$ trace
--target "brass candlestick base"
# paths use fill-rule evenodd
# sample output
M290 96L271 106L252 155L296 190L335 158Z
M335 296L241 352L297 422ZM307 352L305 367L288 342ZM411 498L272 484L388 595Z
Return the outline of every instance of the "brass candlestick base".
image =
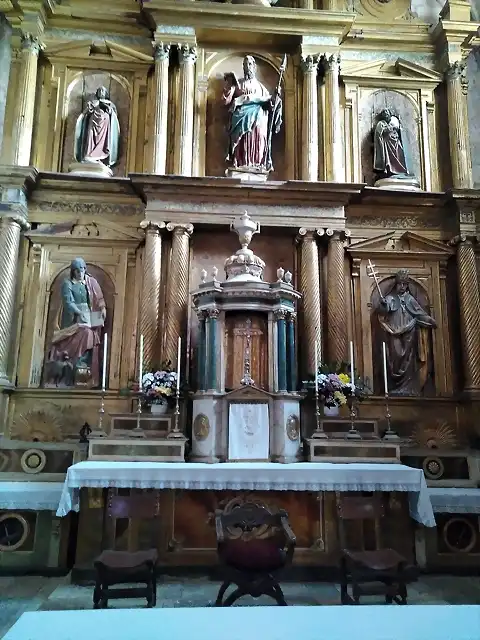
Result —
M320 439L327 439L328 435L325 433L321 424L320 417L319 399L318 390L315 393L316 417L316 428L311 438Z
M131 437L138 438L145 438L145 434L143 430L140 425L141 416L142 414L142 410L141 397L139 396L137 400L136 421L136 426L130 434Z
M105 389L102 389L101 399L101 403L98 412L98 422L97 427L93 429L89 436L89 439L96 438L103 438L107 437L107 435L103 428L103 424L105 412Z
M351 424L350 429L347 433L345 437L350 440L361 440L361 435L356 428L355 423L356 415L354 397L350 396L348 399L348 403L350 410L350 414Z
M176 396L176 401L174 414L174 425L172 430L168 434L167 438L172 439L186 439L184 435L181 431L179 427L179 418L180 414L179 405L179 393L177 389Z
M387 392L385 395L386 411L387 429L382 439L387 441L391 441L400 440L398 435L391 427L391 415L389 409L389 397Z

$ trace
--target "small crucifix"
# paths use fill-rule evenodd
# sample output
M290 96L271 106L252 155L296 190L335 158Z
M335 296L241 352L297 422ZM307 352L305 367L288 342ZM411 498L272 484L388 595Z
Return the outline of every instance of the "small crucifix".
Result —
M251 348L252 326L252 322L250 318L248 318L245 323L246 326L244 334L246 338L246 343L244 357L244 372L243 377L241 380L241 384L245 386L254 386L254 381L251 377Z

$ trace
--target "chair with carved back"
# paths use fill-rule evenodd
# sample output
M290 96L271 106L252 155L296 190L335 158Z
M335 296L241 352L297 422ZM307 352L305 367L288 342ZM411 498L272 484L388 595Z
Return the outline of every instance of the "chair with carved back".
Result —
M116 522L120 519L128 519L130 527L133 520L149 520L154 521L151 532L154 537L153 544L159 539L160 513L159 503L160 495L158 491L146 492L132 492L128 495L117 495L115 489L108 489L104 520L102 547L104 549L94 562L96 577L93 599L94 608L107 608L109 598L126 598L145 597L147 601L147 607L152 607L156 605L156 578L155 571L158 558L158 553L155 547L144 550L130 551L115 550ZM113 585L145 583L145 587L112 588Z
M282 570L291 563L296 543L296 539L289 525L287 513L282 510L272 514L266 507L252 503L245 503L234 508L228 513L217 510L215 516L218 553L224 580L219 590L215 606L231 606L236 600L245 595L250 595L255 598L265 595L272 597L278 605L287 606L284 595L279 583L279 576ZM232 584L237 588L224 600L225 593Z
M407 580L413 576L412 568L407 566L407 560L394 549L381 547L381 521L385 514L385 510L381 494L374 494L369 496L348 496L340 495L337 499L339 530L341 549L341 604L359 604L361 595L385 595L385 604L407 604ZM348 549L346 522L354 522L357 527L357 534L361 540L361 550ZM365 549L365 526L369 521L373 526L374 530L375 548L370 550ZM348 585L351 585L351 597L348 592Z

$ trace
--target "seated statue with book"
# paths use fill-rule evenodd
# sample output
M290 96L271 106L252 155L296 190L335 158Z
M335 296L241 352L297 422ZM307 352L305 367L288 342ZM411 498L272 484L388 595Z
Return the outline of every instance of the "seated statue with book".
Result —
M106 307L103 292L97 280L87 273L86 262L81 258L75 258L70 265L70 275L62 282L61 293L61 303L54 330L46 366L45 381L47 385L66 386L81 386L98 387L100 382L99 374L100 370L99 352L106 315Z

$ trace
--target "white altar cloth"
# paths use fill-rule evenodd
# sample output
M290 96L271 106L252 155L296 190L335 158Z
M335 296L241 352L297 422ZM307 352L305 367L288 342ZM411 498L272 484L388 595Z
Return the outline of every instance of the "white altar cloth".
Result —
M459 488L461 487L451 488L431 487L429 490L432 506L435 513L475 514L480 514L480 488Z
M25 612L5 636L3 640L44 640L49 637L58 640L84 640L88 638L103 640L128 640L139 638L143 640L225 640L243 640L249 636L271 640L289 640L296 637L305 640L345 640L352 637L358 640L423 640L433 637L437 640L480 640L480 606L424 605L401 606L373 605L356 607L322 606L294 606L284 607L262 606L253 607L120 609Z
M62 494L64 483L60 482L43 482L29 481L7 482L0 481L0 509L17 510L33 510L56 511Z
M185 463L85 461L71 466L68 470L57 514L62 517L72 510L79 511L79 488L84 487L101 488L105 487L204 490L311 491L358 491L409 492L411 516L426 526L435 527L435 520L423 471L400 464L358 463L341 464L325 463L297 463L287 464L242 462L210 464L202 463Z

